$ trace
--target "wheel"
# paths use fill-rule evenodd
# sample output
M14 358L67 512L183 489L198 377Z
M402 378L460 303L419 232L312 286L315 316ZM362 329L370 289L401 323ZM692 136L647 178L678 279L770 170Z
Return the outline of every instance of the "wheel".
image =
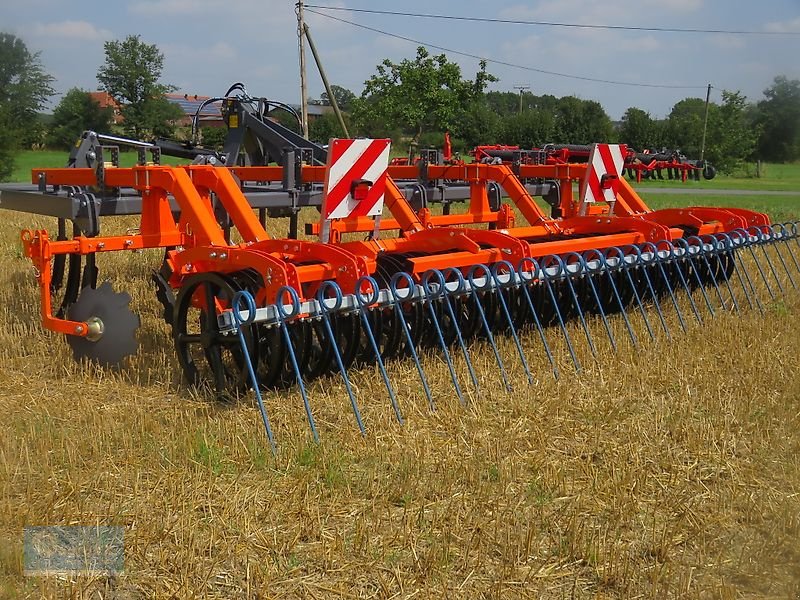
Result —
M200 273L187 278L181 288L176 300L173 325L173 337L179 362L186 380L192 387L213 391L219 399L231 398L244 393L250 384L238 333L220 331L217 317L224 310L230 307L234 294L242 288L233 278L216 273ZM255 343L252 327L242 327L245 342L253 364L258 364L258 347Z

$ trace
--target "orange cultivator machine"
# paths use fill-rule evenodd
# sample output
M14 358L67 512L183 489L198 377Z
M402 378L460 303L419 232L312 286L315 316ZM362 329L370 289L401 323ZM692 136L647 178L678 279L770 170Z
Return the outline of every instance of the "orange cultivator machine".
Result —
M518 361L531 384L543 367L558 378L560 369L549 348L554 335L561 337L577 370L581 368L574 331L578 331L597 355L588 319L597 319L614 349L621 343L609 321L619 318L624 336L635 346L643 336L670 338L693 319L701 322L724 310L764 310L764 299L797 284L798 224L771 224L765 215L741 209L694 208L650 210L621 175L623 147L595 144L588 164L520 165L518 174L505 164L424 165L428 179L453 182L468 190L468 208L459 214L437 214L429 205L412 206L401 182L419 181L419 166L388 166L388 140L333 140L322 165L288 161L284 166L245 166L202 164L174 167L145 164L131 168L112 167L99 160L92 166L33 170L31 187L6 186L0 196L1 207L58 217L60 230L54 240L44 229L22 231L24 250L36 266L44 327L65 334L76 356L114 365L136 350L137 317L128 308L129 297L97 282L96 258L104 253L162 248L167 258L155 276L185 380L224 395L261 390L296 385L302 393L307 419L315 437L317 432L305 381L331 375L343 379L359 427L365 428L348 374L354 365L371 365L379 371L398 419L402 421L402 409L385 367L388 360L412 360L430 406L436 404L419 356L420 347L435 347L446 360L456 396L464 401L466 389L480 385L469 352L476 337L490 347L505 387L512 388L507 361ZM319 219L307 224L304 234L273 238L264 227L264 192L285 185L289 178L294 189L321 198ZM101 235L100 221L114 214L140 214L139 228L127 235ZM532 342L543 344L549 364L530 364L527 349ZM521 180L545 181L541 199L535 198ZM514 357L503 356L496 336L509 337ZM643 331L632 326L631 312L640 313ZM286 206L297 212L297 198L289 194ZM272 442L266 409L260 406ZM66 222L73 221L74 235L68 235Z

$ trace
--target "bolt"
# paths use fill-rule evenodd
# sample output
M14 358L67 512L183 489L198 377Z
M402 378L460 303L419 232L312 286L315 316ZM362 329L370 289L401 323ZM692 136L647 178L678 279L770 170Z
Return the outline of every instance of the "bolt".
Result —
M210 258L215 258L217 257L217 253L212 251L209 255Z
M133 245L133 241L129 239L127 239L126 241L125 239L124 245L128 247L132 245Z
M228 256L227 253L221 253L219 256L220 259L222 260L226 260Z
M74 330L76 334L82 334L83 332L83 326L81 325L77 325Z

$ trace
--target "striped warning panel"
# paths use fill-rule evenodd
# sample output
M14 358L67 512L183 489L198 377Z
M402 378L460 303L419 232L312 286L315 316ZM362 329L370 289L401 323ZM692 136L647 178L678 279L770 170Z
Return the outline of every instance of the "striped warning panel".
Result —
M322 217L326 220L362 216L377 216L382 214L391 139L332 139L329 145L322 211Z
M616 201L617 182L622 173L627 147L623 145L613 144L594 144L589 157L589 166L583 186L583 192L581 196L582 204L602 202L612 203Z

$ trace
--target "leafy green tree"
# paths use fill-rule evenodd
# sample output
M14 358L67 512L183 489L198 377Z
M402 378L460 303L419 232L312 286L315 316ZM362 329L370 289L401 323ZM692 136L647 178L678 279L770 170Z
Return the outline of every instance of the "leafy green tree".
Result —
M598 102L583 100L569 95L558 100L555 109L555 141L560 143L583 144L612 141L613 135L613 128L610 118Z
M357 97L351 90L334 84L331 84L331 91L335 99L340 110L345 112L350 110L354 101ZM327 92L323 92L320 97L319 103L326 106L331 105Z
M310 120L309 125L309 135L310 139L326 145L331 138L342 138L344 134L337 118L334 113L325 113ZM349 131L349 118L347 114L343 114L345 121Z
M417 138L426 130L453 131L463 108L482 96L487 85L497 79L486 71L486 63L482 61L474 80L463 80L460 67L447 59L446 55L431 56L425 48L419 46L415 59L405 59L398 63L394 63L387 59L377 66L377 73L365 82L365 88L360 98L353 103L353 115L360 128L368 134L383 134L392 127L398 127Z
M47 140L49 146L68 149L72 146L83 131L90 130L100 132L108 132L113 116L113 109L109 107L103 108L87 91L77 88L72 88L65 94L53 113L53 119Z
M761 126L762 131L758 144L758 157L766 160L780 162L792 161L800 158L800 80L791 80L784 76L777 76L772 85L764 91L765 99L758 103L756 109L756 123Z
M739 92L722 91L723 102L719 109L714 138L706 153L707 157L720 172L727 173L732 172L746 160L751 159L755 153L760 132L760 126L754 126L749 121L747 99Z
M203 147L219 151L223 149L228 132L227 127L212 127L209 126L201 128L201 138Z
M554 141L556 128L554 113L535 108L518 113L511 114L503 118L499 127L499 140L506 144L519 146L526 149L535 148Z
M97 78L102 88L121 104L121 113L124 119L123 126L130 135L139 139L149 136L168 136L173 133L174 127L171 122L180 118L183 114L179 107L166 100L165 95L176 88L159 82L163 69L164 57L156 45L143 42L138 35L130 35L123 40L109 41L104 44L105 62L98 70Z
M650 114L636 107L629 107L623 116L621 126L619 132L619 141L638 151L642 151L651 148L657 148L663 145L663 135L662 126L660 122L652 118Z
M705 116L705 100L701 98L685 98L674 105L668 117L665 134L665 143L669 148L681 150L687 157L695 159L700 158L702 146L703 128ZM709 105L708 116L708 126L706 138L708 147L709 141L715 139L719 116L719 106L712 101Z
M39 58L39 53L31 53L22 40L9 33L0 33L0 180L5 180L13 170L14 157L18 148L38 141L41 128L41 123L37 113L42 110L53 91L52 84L53 78L45 72Z

